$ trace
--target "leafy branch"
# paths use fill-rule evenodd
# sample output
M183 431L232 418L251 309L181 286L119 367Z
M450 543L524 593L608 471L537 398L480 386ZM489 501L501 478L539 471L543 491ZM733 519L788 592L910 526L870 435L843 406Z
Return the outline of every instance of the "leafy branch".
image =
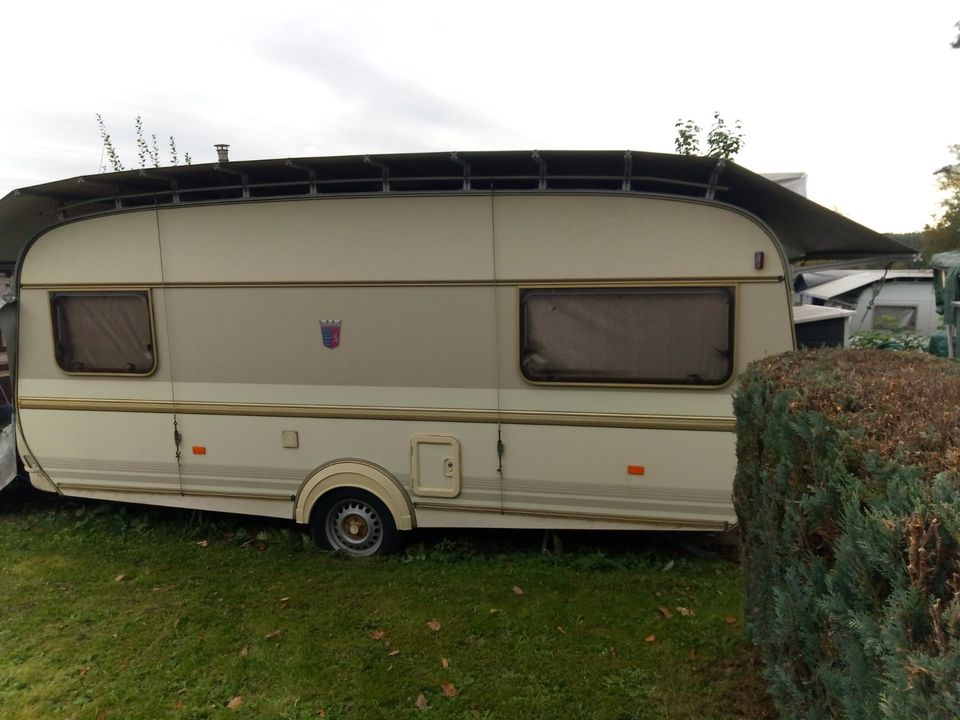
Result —
M141 115L138 114L134 121L138 161L138 167L143 169L149 166L154 167L160 167L160 151L157 133L152 133L148 141L145 133ZM121 172L126 169L113 142L110 134L101 115L97 113L96 118L100 134L104 154L111 169L115 172ZM179 164L179 158L175 138L171 135L169 139L169 145L171 164L175 166ZM187 151L184 155L184 163L190 165L193 159ZM101 165L100 172L106 172L106 165Z
M120 172L125 169L112 142L111 136L107 131L102 116L97 112L96 117L105 154L112 167L114 172ZM105 171L105 167L101 167L101 171Z
M742 149L745 142L740 119L735 121L731 128L716 110L713 115L713 123L706 137L707 150L704 156L730 159L736 156ZM675 125L676 131L675 143L676 153L683 155L701 155L700 143L702 128L692 120L678 119Z

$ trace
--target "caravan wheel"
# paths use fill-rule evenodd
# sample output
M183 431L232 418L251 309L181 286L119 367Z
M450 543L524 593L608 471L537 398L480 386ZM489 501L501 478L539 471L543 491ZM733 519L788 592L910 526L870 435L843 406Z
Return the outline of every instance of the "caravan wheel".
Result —
M310 526L312 539L318 545L352 557L365 557L392 552L397 548L397 533L394 521L389 511L381 501L371 494L361 490L341 489L331 492L322 498L320 504L313 512Z

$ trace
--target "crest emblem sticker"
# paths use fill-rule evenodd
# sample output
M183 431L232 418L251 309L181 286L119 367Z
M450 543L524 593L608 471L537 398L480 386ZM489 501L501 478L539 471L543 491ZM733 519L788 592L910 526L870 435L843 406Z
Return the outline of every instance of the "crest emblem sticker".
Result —
M340 342L341 328L342 321L322 320L320 322L321 327L322 341L324 346L330 349L334 349L338 347Z

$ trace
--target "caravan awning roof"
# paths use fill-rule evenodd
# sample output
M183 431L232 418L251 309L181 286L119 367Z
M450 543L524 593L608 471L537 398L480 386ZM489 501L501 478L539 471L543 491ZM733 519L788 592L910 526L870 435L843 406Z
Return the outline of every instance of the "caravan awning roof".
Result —
M251 199L336 194L359 194L420 192L607 191L694 197L738 207L758 217L776 233L791 260L856 258L880 255L913 255L913 250L825 208L780 185L731 162L711 158L624 151L505 151L326 157L262 160L157 168L78 177L20 189L0 200L0 263L13 263L34 235L66 219L113 212L126 209L203 202L237 202Z
M936 269L943 271L947 271L953 268L960 267L960 251L954 250L934 254L931 259L931 266Z

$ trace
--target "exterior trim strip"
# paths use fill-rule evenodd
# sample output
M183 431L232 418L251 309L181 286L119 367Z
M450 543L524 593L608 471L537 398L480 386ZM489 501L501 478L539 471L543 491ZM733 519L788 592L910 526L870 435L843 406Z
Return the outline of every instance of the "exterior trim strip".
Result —
M482 506L459 505L425 502L414 502L414 508L420 510L454 511L523 516L558 519L576 519L628 523L642 525L672 526L710 530L725 530L731 525L725 522L697 520L623 516L577 512L563 512L505 508ZM132 494L201 496L240 499L292 502L294 496L287 494L232 493L209 491L193 491L173 492L169 490L122 485L102 485L79 483L59 482L56 487L63 491L114 492Z
M723 521L691 520L687 518L679 519L610 515L589 513L545 511L526 509L517 509L482 506L456 505L427 502L415 502L415 507L420 510L455 511L524 516L559 519L577 519L664 526L671 526L709 530L724 530L730 527L730 523Z
M290 493L243 493L221 492L207 490L197 491L187 489L174 491L170 489L142 487L141 486L92 484L86 483L74 483L68 482L56 482L58 489L69 491L88 491L129 493L159 495L207 496L239 499L266 500L292 502L296 496Z
M679 285L683 286L743 283L758 284L775 284L784 282L784 276L770 276L764 277L744 276L708 278L702 277L680 278L628 278L597 281L569 278L547 279L500 279L446 280L438 281L420 280L398 281L294 281L194 282L140 283L131 284L117 283L77 283L67 284L25 283L19 286L23 289L42 289L52 291L90 290L109 291L155 288L179 289L184 288L326 288L409 287L502 287L506 286L541 287L595 287L644 286L648 285L665 286Z
M501 422L505 424L708 431L735 432L735 419L731 417L713 416L653 415L581 412L469 409L322 405L288 405L196 402L190 401L146 401L126 399L79 399L32 397L19 397L16 406L22 410L52 410L126 412L271 417L408 421L428 422L487 423Z

